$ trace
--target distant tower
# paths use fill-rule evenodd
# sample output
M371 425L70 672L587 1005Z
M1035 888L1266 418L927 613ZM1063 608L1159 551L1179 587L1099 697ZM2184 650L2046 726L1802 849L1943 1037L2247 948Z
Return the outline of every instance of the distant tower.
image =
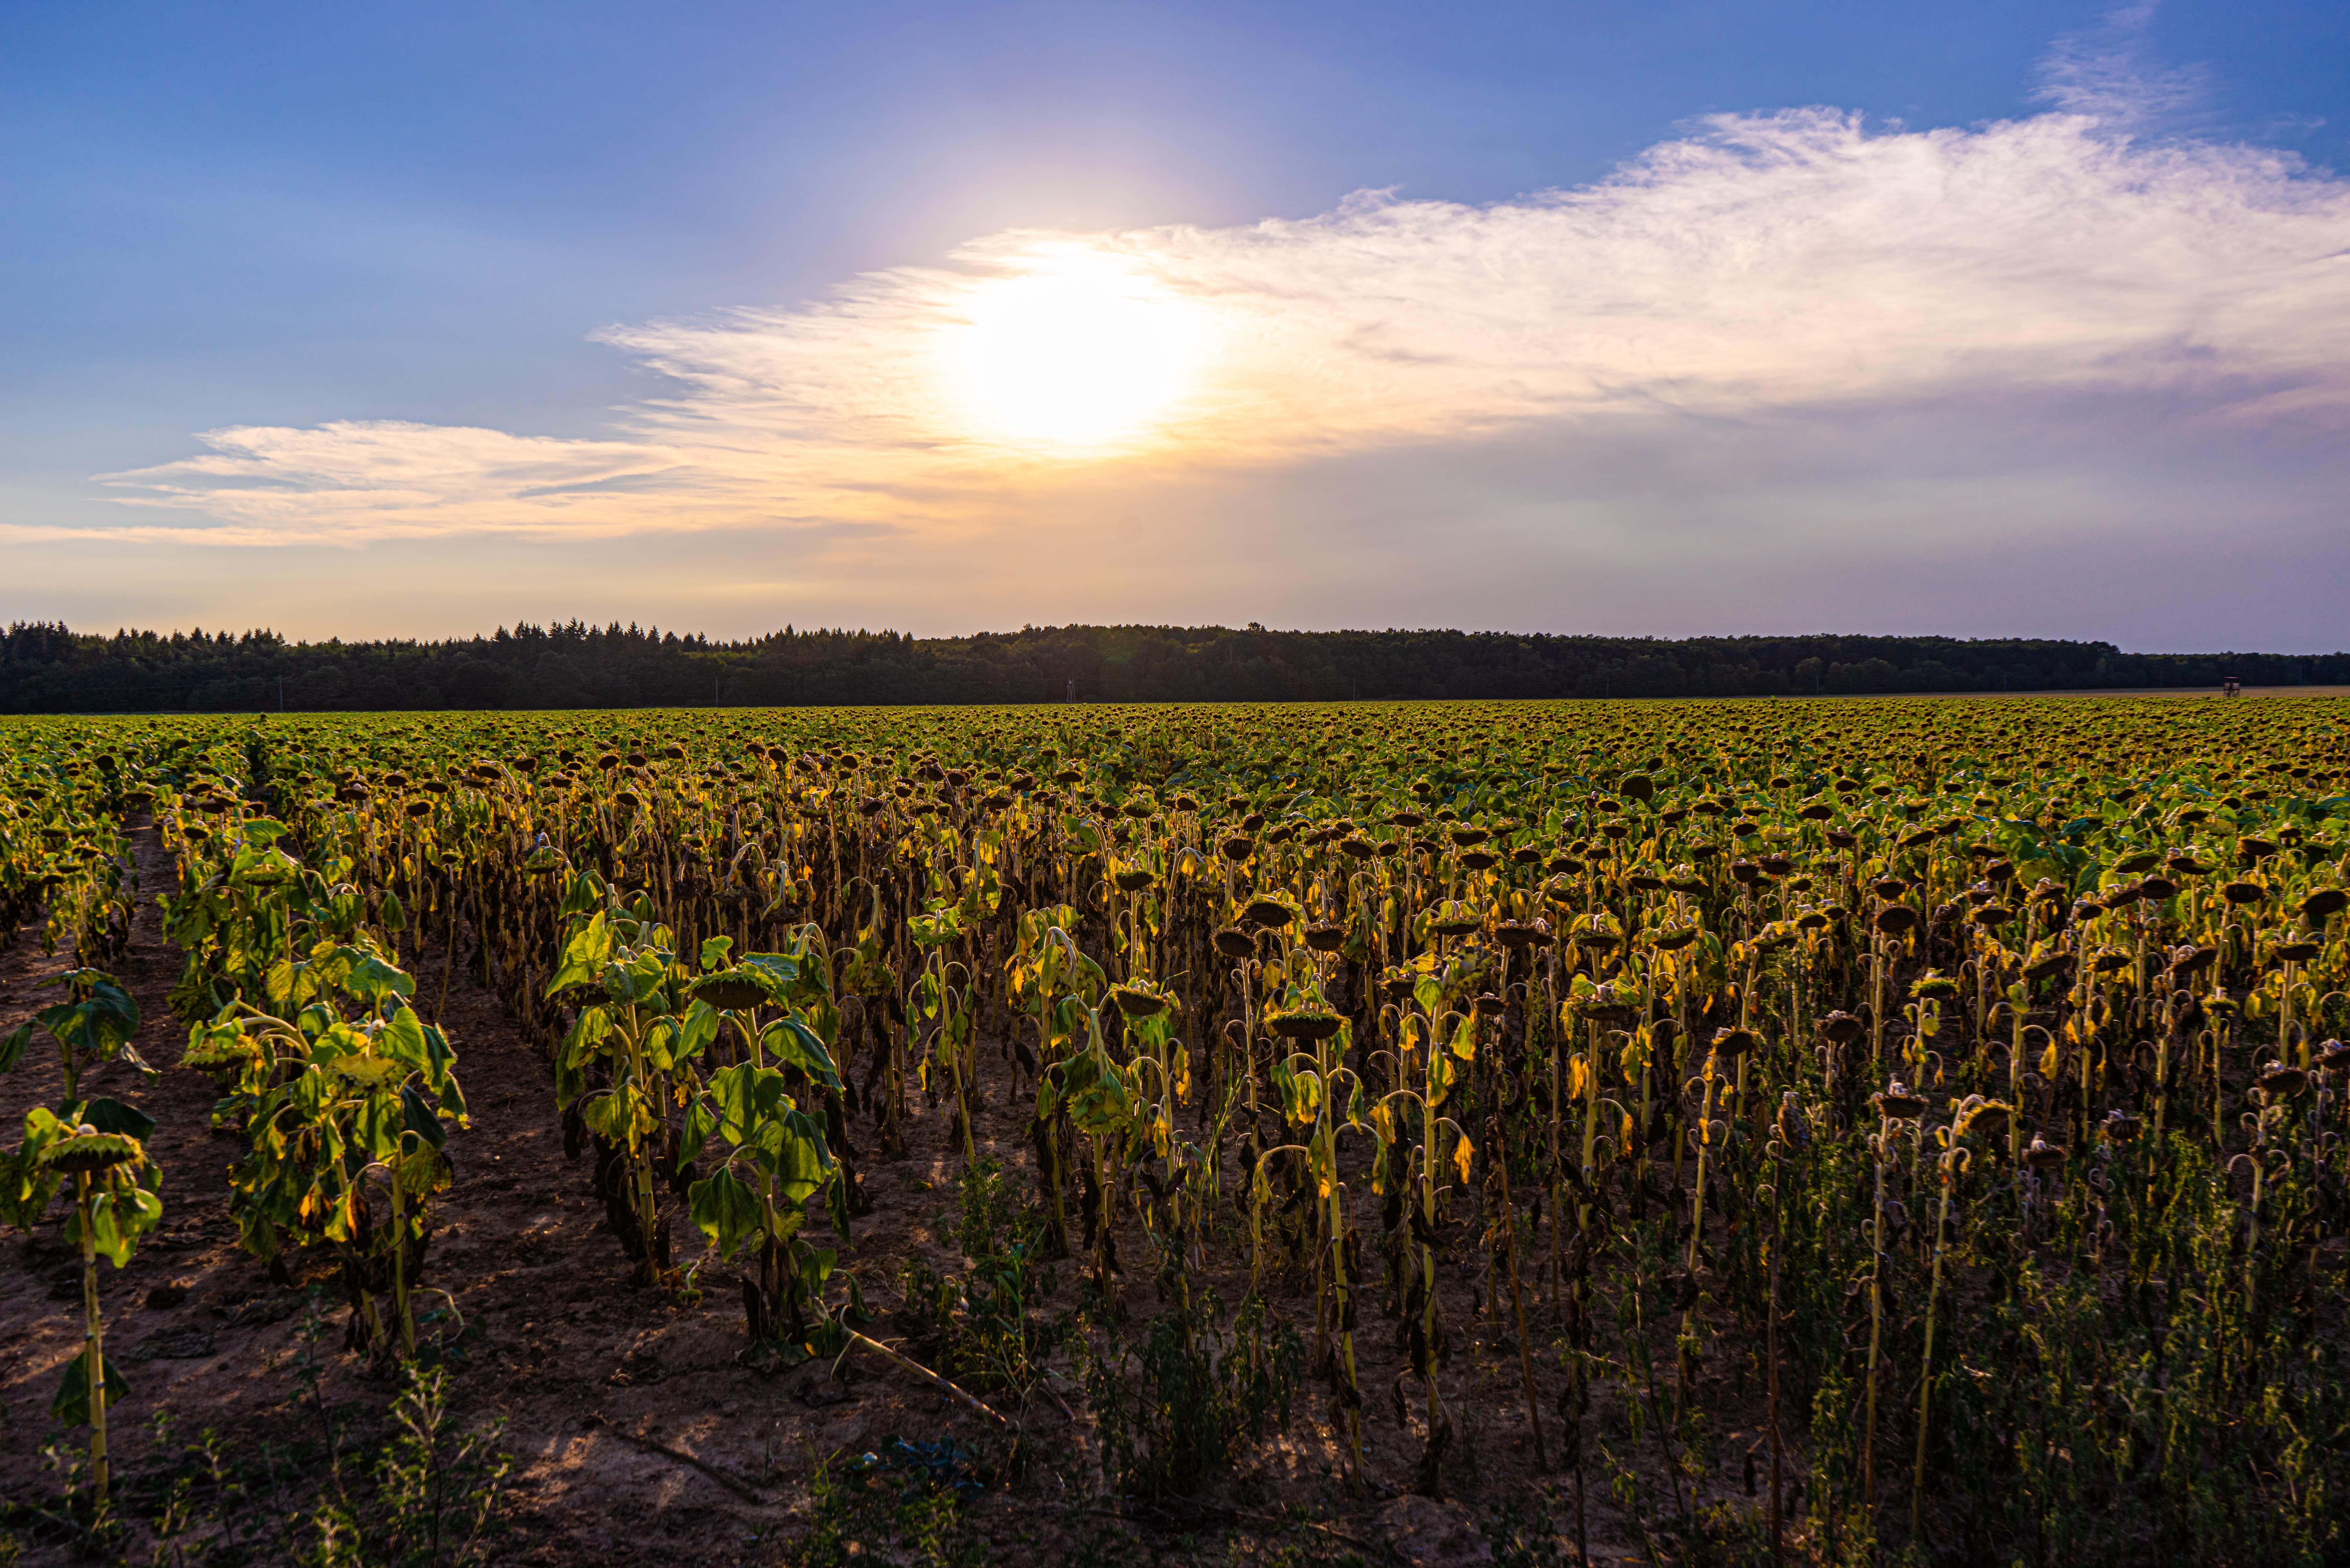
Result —
M1076 681L1072 678L1066 681L1066 689L1067 692L1066 701L1073 702L1076 701Z

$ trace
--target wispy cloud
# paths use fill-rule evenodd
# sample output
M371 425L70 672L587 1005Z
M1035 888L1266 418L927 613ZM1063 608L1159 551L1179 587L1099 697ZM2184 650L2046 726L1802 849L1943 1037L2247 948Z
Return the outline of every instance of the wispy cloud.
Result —
M202 510L225 525L203 529L151 524L115 530L144 542L201 541L241 545L417 537L503 530L596 533L659 525L662 495L682 467L678 454L649 443L523 437L492 430L387 421L338 421L317 428L245 427L206 432L207 454L104 477L109 484L140 493L123 499L140 507ZM639 521L624 525L612 504L624 496Z
M2207 91L2206 73L2197 67L2162 67L2152 62L2147 33L2158 8L2156 0L2137 0L2108 13L2092 28L2060 36L2041 65L2038 97L2062 112L2091 118L2108 129L2142 127L2177 119L2200 106Z
M1949 409L2024 396L2092 424L2104 399L2160 398L2180 416L2220 429L2337 423L2350 405L2350 184L2262 147L2131 135L2192 84L2138 64L2139 14L2122 12L2098 35L2059 41L2043 77L2052 112L1971 129L1872 132L1856 115L1824 109L1709 119L1596 185L1482 207L1368 194L1311 220L1094 234L1005 233L972 243L941 265L866 275L818 304L610 327L598 337L670 379L669 395L620 411L610 440L527 439L489 430L375 423L211 431L205 454L105 479L134 504L189 517L109 530L125 537L229 544L348 543L471 532L570 536L711 528L808 529L812 537L971 539L1072 503L1206 475L1219 486L1357 454L1454 453L1464 445L1685 440L1690 463L1755 462L1753 442L1707 446L1707 431L1794 421L1826 429L1900 408ZM1114 436L1073 447L1000 429L961 366L1010 287L1085 267L1183 324L1180 385Z

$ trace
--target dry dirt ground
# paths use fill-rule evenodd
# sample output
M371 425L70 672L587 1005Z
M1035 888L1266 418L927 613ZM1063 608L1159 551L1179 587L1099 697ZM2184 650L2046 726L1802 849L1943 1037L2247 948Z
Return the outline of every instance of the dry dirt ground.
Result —
M520 1563L788 1563L807 1520L813 1461L951 1437L985 1457L1005 1452L1004 1430L867 1352L767 1376L741 1358L748 1342L734 1275L717 1265L695 1305L635 1287L582 1160L567 1160L545 1050L462 967L442 1019L457 1048L473 1127L451 1137L456 1185L442 1198L423 1282L451 1296L471 1329L450 1376L459 1421L505 1420L502 1447L515 1458L511 1525L494 1558ZM1025 1478L973 1498L964 1530L1001 1562L1386 1561L1482 1563L1496 1507L1525 1509L1546 1488L1565 1534L1544 1547L1571 1560L1573 1507L1564 1480L1536 1473L1514 1345L1471 1270L1444 1283L1451 1332L1477 1348L1454 1356L1445 1384L1461 1428L1445 1467L1446 1503L1408 1495L1422 1445L1417 1414L1399 1427L1388 1390L1405 1364L1373 1293L1357 1334L1367 1404L1367 1486L1352 1494L1319 1386L1302 1387L1292 1423L1204 1496L1123 1504L1103 1493L1088 1411L1066 1351L1051 1395L1007 1409L1035 1456ZM154 902L171 875L151 831L136 836L142 904L129 956L115 966L143 1010L138 1046L161 1077L108 1065L88 1087L136 1103L159 1124L149 1147L164 1169L165 1220L125 1271L100 1266L110 1345L134 1391L115 1411L118 1485L154 1474L206 1428L232 1458L307 1452L308 1478L247 1503L248 1529L314 1501L324 1426L300 1379L310 1301L328 1313L321 1397L360 1440L381 1433L397 1386L341 1350L344 1309L325 1266L296 1259L289 1290L237 1246L225 1176L238 1143L209 1129L212 1084L177 1064L185 1033L164 1001L180 970ZM31 1237L0 1241L0 1498L53 1509L59 1482L42 1452L63 1435L47 1409L62 1368L78 1348L78 1270L54 1216ZM960 1271L941 1222L959 1173L943 1114L917 1114L905 1159L881 1161L858 1125L873 1212L858 1220L850 1260L885 1342L906 1332L894 1282L908 1259ZM1716 1432L1714 1469L1690 1499L1748 1507L1761 1410L1711 1365L1700 1374L1710 1408L1748 1411ZM0 1031L56 997L36 983L72 961L42 954L36 921L0 953ZM1034 1189L1021 1118L999 1077L975 1125L1022 1193ZM1643 1561L1638 1527L1613 1506L1596 1457L1587 1480L1592 1560ZM43 1041L0 1086L0 1127L11 1142L26 1108L59 1094L60 1074ZM1647 1469L1619 1399L1602 1390L1587 1428L1591 1438ZM1137 1326L1156 1311L1140 1238L1124 1239L1125 1299ZM1558 1454L1556 1359L1542 1322L1534 1330L1550 1452ZM1273 1307L1311 1336L1313 1300L1292 1284L1274 1287ZM1063 1265L1052 1312L1076 1307L1082 1265ZM27 1562L65 1560L37 1529L22 1536ZM431 1011L439 954L425 954L421 1002ZM1229 1304L1246 1289L1238 1273L1215 1280ZM163 1446L148 1429L161 1411L174 1427Z

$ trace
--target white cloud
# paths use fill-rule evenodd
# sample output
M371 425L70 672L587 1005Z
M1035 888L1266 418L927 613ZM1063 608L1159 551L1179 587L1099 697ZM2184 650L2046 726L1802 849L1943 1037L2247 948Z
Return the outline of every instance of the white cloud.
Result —
M646 525L660 514L662 488L680 465L678 455L649 443L521 437L493 430L385 421L338 421L317 428L247 427L207 432L208 454L104 477L107 483L141 493L123 499L134 506L201 509L225 525L210 529L145 525L118 531L146 542L341 543L513 529L599 533ZM646 510L629 525L610 504L621 495Z
M2038 97L2064 112L2091 117L2110 128L2139 127L2174 119L2199 106L2206 92L2205 73L2195 67L2159 67L2150 63L2145 37L2157 9L2156 0L2136 0L2106 15L2095 27L2059 36L2041 66Z
M1711 119L1595 186L1487 206L1364 197L1312 220L1091 234L1012 233L975 241L941 265L869 274L820 304L612 327L598 337L672 379L671 395L620 412L620 440L570 441L402 423L216 431L208 454L107 477L138 505L188 510L209 522L109 530L126 536L254 545L488 533L574 536L704 528L808 529L815 552L908 538L971 544L1069 503L1210 479L1215 490L1356 454L1442 453L1485 441L1589 444L1620 430L1685 446L1712 488L1734 488L1757 442L1708 443L1725 426L1835 426L1866 415L2027 396L2088 426L2151 397L2192 423L2251 432L2337 424L2350 401L2350 184L2267 149L2132 136L2129 116L2169 88L2126 61L2066 40L2046 75L2057 111L1977 128L1871 134L1856 116L1820 109ZM1152 420L1079 450L1012 435L972 414L955 356L1006 280L1106 267L1141 296L1201 325L1180 389Z

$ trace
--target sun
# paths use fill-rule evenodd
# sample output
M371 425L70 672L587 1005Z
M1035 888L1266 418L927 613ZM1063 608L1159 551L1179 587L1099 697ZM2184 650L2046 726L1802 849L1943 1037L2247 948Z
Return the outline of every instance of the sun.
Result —
M946 344L947 378L959 425L977 439L1060 455L1082 455L1128 446L1148 436L1194 386L1209 337L1208 311L1123 259L1087 250L1038 257L1032 270L975 285Z

